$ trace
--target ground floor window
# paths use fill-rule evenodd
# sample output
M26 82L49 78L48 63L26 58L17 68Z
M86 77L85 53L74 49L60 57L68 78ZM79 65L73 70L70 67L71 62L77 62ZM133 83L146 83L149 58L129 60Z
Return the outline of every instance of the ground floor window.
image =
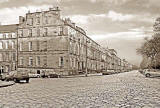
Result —
M60 57L59 60L59 65L60 67L64 66L64 57Z

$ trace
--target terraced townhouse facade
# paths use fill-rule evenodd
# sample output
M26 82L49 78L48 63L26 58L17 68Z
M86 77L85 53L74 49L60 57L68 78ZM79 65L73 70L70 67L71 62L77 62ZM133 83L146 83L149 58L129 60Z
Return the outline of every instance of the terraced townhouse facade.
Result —
M14 25L0 25L0 74L3 73L5 73L16 70L17 68L17 31L18 25L16 24L12 24Z
M15 31L15 34L17 34L17 38L15 40L17 44L16 52L18 58L17 59L16 65L19 71L23 71L31 73L39 73L37 74L46 73L52 73L62 75L71 75L84 73L87 69L88 73L93 73L111 69L117 70L121 70L121 59L117 55L115 50L109 50L111 49L101 47L101 46L89 37L87 35L85 31L81 28L75 25L69 18L65 19L61 19L60 11L58 7L54 7L56 8L51 8L47 11L37 12L32 13L28 12L25 17L19 16L19 23L18 27Z

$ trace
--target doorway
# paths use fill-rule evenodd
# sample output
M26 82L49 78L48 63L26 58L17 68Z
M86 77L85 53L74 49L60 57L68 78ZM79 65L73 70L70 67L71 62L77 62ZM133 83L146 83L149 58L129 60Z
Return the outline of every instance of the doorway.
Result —
M40 74L40 70L37 70L37 74Z

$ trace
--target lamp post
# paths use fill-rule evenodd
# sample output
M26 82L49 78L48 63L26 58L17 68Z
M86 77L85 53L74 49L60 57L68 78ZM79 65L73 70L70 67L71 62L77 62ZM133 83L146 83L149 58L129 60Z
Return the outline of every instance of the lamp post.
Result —
M87 43L91 43L89 41L88 42L86 38L86 69L85 74L86 78L88 75L88 70L87 66L88 60L87 59L88 51L87 47L88 49Z

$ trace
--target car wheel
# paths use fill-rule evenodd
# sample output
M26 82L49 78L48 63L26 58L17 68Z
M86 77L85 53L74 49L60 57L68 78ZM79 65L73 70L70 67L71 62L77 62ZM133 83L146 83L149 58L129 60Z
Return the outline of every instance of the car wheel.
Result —
M10 79L6 79L4 80L8 82L9 80Z
M29 79L30 78L26 79L26 83L29 83Z
M14 79L14 82L19 83L19 80L18 79Z
M144 76L148 77L152 76L148 73Z

